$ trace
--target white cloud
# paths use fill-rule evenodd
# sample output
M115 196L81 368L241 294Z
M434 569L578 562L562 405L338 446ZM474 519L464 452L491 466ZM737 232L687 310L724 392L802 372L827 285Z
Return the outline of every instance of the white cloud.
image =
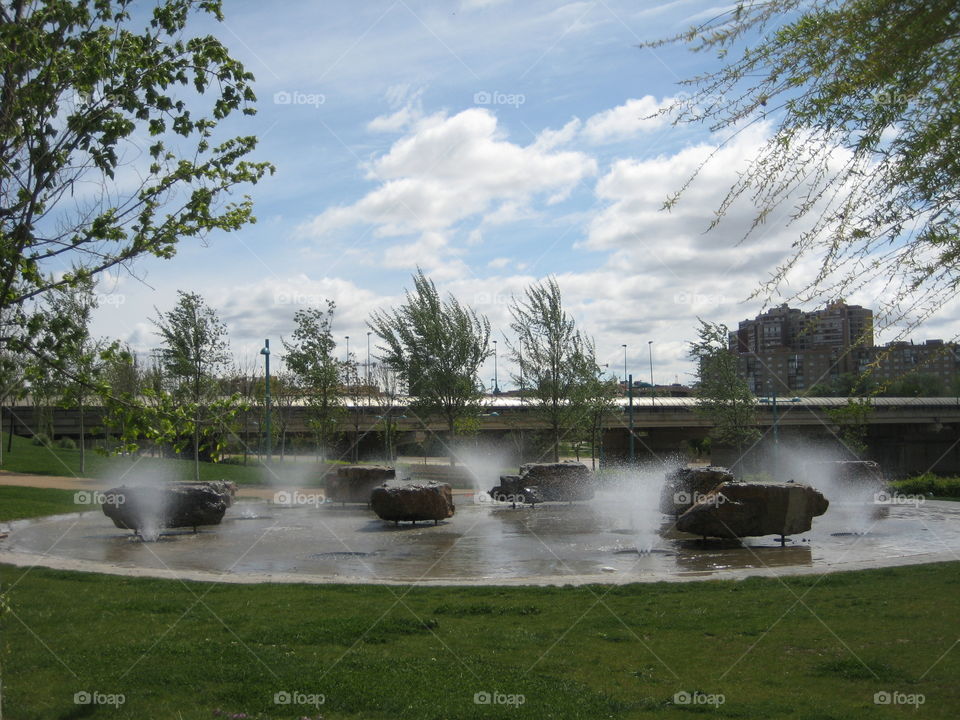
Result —
M450 117L442 113L433 115L418 122L412 131L397 141L386 154L374 160L367 175L380 185L355 203L326 210L300 228L307 236L319 237L330 231L355 224L374 224L378 237L444 231L466 218L485 214L498 204L501 218L506 211L509 217L521 217L536 197L545 193L561 197L585 178L596 174L596 162L585 153L574 151L552 151L534 143L526 147L508 141L499 129L496 116L485 109L469 109Z
M505 267L510 263L510 259L505 257L498 257L488 262L487 266L493 269L500 269Z
M589 142L597 144L620 141L641 133L661 128L669 122L669 118L662 115L649 117L672 102L673 98L665 98L660 102L650 94L637 99L631 99L622 105L598 113L590 117L584 125L583 134Z

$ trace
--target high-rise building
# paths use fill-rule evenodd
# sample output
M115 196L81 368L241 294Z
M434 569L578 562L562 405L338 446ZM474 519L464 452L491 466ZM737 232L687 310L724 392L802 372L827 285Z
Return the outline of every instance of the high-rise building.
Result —
M807 312L781 305L757 316L740 322L737 331L731 332L729 344L731 351L738 355L741 374L754 394L765 394L772 391L802 391L821 383L828 383L841 374L859 372L862 358L860 350L873 347L873 311L860 306L834 303L821 310Z

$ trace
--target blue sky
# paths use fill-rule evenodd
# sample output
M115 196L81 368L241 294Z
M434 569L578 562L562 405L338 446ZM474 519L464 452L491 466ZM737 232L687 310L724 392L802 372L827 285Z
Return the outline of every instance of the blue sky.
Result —
M557 277L569 309L585 332L595 337L600 361L622 376L624 342L630 372L648 379L648 342L652 339L656 382L690 381L686 345L694 336L697 316L732 326L761 309L749 295L787 253L798 231L776 216L749 243L737 245L751 218L749 206L739 202L717 231L703 232L735 174L766 138L769 127L760 123L723 148L674 211L660 211L663 200L686 180L719 140L706 129L644 118L683 89L676 83L717 61L679 48L641 49L637 43L678 32L721 12L724 6L698 0L664 2L485 0L261 3L235 0L225 3L226 21L201 20L201 31L216 34L256 77L258 115L230 122L227 131L260 136L256 158L273 161L278 172L252 190L258 223L238 232L182 244L174 260L141 262L134 274L103 279L99 288L107 299L97 314L96 330L147 350L157 342L147 317L172 306L177 288L201 292L227 323L235 355L251 361L266 336L278 347L298 307L332 298L338 303L337 334L365 359L366 319L373 309L397 303L419 264L442 288L489 316L503 348L510 296L549 274ZM873 306L875 299L867 288L847 300ZM794 274L798 282L815 268L803 262ZM949 334L945 320L926 334ZM507 386L508 363L500 362L501 385Z

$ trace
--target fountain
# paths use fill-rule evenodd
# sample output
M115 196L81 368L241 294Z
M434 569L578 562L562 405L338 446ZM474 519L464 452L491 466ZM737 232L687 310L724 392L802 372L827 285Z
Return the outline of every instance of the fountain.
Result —
M479 458L470 473L488 484L483 492L451 489L447 484L380 484L371 491L372 513L356 484L339 497L358 498L353 504L296 501L282 508L263 498L242 498L239 507L224 513L230 495L199 489L197 495L208 498L212 514L200 520L220 523L212 533L169 532L164 528L191 527L197 518L171 509L169 492L118 487L125 501L103 508L119 527L131 528L144 537L154 537L163 530L163 542L149 547L104 527L103 514L87 513L11 523L9 537L0 542L0 561L18 564L244 582L263 580L304 582L547 583L629 582L830 571L953 558L960 549L960 504L897 500L884 506L888 516L878 518L873 482L847 477L876 468L822 463L797 453L785 478L804 482L736 484L722 468L680 468L680 462L611 467L595 474L581 464L530 464L515 478L500 480L499 490L536 489L536 504L499 502L486 491L507 465L501 457ZM790 546L780 547L782 535L792 535ZM136 511L141 500L153 513Z
M192 527L195 533L199 526L220 524L226 510L232 503L237 490L234 483L221 481L196 483L171 483L154 486L115 487L105 492L101 510L118 528L133 530L136 535L145 540L156 540L164 528Z

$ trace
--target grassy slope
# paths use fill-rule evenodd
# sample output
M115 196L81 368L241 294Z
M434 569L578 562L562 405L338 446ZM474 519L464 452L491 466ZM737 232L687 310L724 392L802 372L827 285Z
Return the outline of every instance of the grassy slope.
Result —
M90 508L79 508L74 501L74 491L66 490L12 486L0 486L0 521L7 521L11 520L74 512Z
M215 709L265 718L316 717L315 708L274 705L275 692L324 694L324 718L686 718L702 713L715 718L786 718L955 717L960 709L960 653L948 652L960 632L955 602L960 586L960 564L953 563L811 577L579 588L394 588L370 586L215 585L0 567L15 614L3 617L5 715L14 718L211 718ZM719 709L673 705L670 700L680 691L724 694L725 702ZM80 691L125 694L122 708L75 706L72 695ZM874 692L924 693L922 709L874 705ZM473 704L474 694L485 691L525 695L522 708Z
M194 476L194 466L192 461L186 460L143 457L136 460L123 457L104 457L91 450L86 451L86 468L84 473L80 473L80 450L66 450L61 448L37 446L25 438L15 437L12 452L8 453L4 444L3 463L0 470L41 475L98 478L110 480L121 478L127 472L145 473L152 472L164 477L180 480L192 480ZM247 466L222 463L200 463L200 477L201 481L228 480L247 485L265 483L271 476L253 457ZM288 462L283 464L276 461L273 466L274 473L282 478L287 473L294 473L300 478L309 477L315 471L313 464Z

